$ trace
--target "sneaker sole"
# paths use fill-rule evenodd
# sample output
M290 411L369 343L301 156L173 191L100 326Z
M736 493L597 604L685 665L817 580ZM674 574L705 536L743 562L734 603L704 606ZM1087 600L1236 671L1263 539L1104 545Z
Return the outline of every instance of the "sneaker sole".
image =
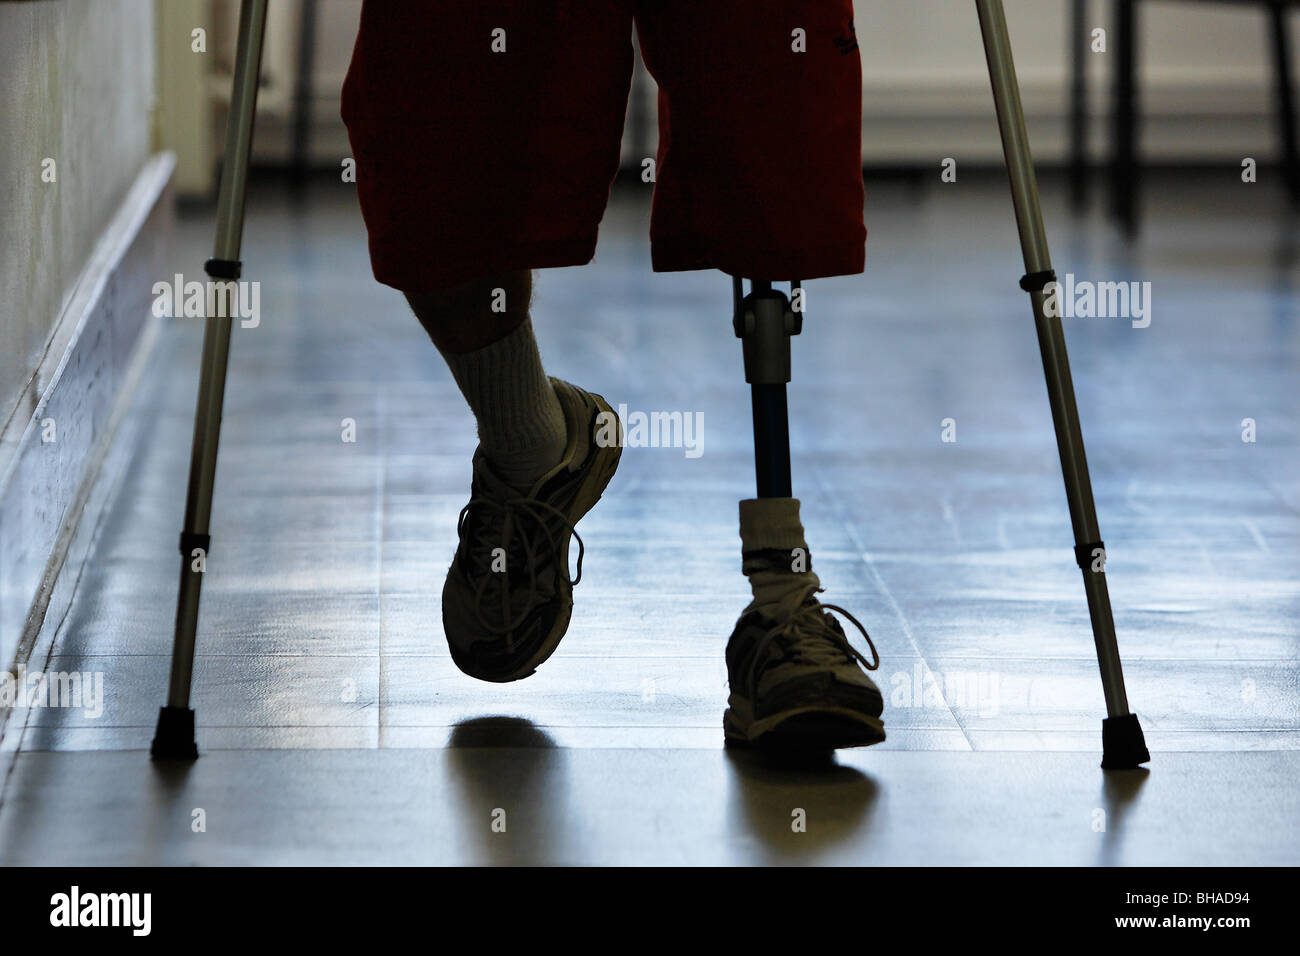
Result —
M728 746L749 747L777 751L821 751L870 746L885 741L886 735L882 720L851 709L824 705L808 705L790 709L766 718L744 725L731 706L724 713L724 739Z
M624 437L621 423L604 397L595 393L587 393L596 406L596 416L603 412L612 414L618 440L615 445L603 447L593 444L593 454L596 458L581 485L566 516L571 525L575 525L600 500L620 461ZM458 666L466 673L478 679L495 683L509 683L530 677L557 649L571 622L573 602L570 592L550 633L534 655L514 671L505 674L483 675L467 671L458 661ZM567 569L571 538L566 536L562 548L562 559Z

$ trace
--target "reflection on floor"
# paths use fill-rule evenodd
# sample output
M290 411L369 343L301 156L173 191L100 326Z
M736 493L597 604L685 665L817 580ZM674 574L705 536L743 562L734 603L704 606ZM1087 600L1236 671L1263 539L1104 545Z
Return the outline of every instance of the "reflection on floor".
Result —
M1150 326L1120 318L1066 320L1129 690L1154 755L1150 773L1104 775L1096 768L1103 706L1037 352L1004 182L970 175L959 185L872 187L866 275L811 282L791 393L796 488L825 595L862 618L881 652L889 741L826 766L779 767L721 749L722 644L748 594L739 570L736 500L753 494L748 394L729 321L730 283L717 272L659 275L650 272L645 194L616 189L593 265L539 274L534 317L548 369L635 410L703 413L702 455L685 448L630 448L604 500L579 528L588 549L570 636L536 676L516 685L480 685L454 669L442 638L438 596L467 489L475 429L445 368L394 291L373 283L351 185L315 186L302 207L266 185L254 192L247 224L244 278L261 283L260 325L235 332L194 688L204 757L188 772L151 765L145 754L166 680L201 328L193 319L166 323L85 522L89 558L63 572L72 602L42 650L48 671L103 674L102 713L91 707L15 711L1 744L0 862L378 862L1293 863L1300 861L1300 637L1300 445L1295 404L1300 343L1294 223L1271 209L1269 194L1185 178L1154 183L1144 240L1126 249L1099 218L1071 219L1045 182L1057 270L1082 282L1150 282ZM212 222L182 218L171 270L199 280ZM193 833L194 809L204 809L207 832Z

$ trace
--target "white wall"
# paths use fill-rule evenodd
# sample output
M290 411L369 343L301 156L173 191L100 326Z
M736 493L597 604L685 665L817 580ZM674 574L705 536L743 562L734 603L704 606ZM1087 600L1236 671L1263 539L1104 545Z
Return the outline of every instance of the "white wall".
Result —
M195 51L194 29L208 27L208 0L155 0L157 32L158 104L157 116L158 148L175 152L178 158L173 182L178 194L206 195L214 186L215 150L212 106L207 88L211 53Z
M152 0L66 0L62 2L0 3L0 206L0 426L9 419L24 388L39 363L57 321L96 242L150 153L150 110L154 78ZM57 182L41 182L42 161L54 159Z

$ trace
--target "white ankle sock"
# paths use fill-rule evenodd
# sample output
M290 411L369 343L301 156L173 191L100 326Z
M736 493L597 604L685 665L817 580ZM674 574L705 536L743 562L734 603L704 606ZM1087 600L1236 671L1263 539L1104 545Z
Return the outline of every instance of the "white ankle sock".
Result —
M745 610L762 609L768 616L779 617L793 612L809 589L820 586L819 578L811 571L811 560L799 515L800 500L793 498L761 498L740 501L740 532L745 573L750 582L754 600Z
M495 472L503 481L520 491L528 491L534 482L561 461L567 442L567 427L563 409L543 368L530 318L526 318L516 329L503 338L479 350L462 354L442 354L477 421L480 443Z

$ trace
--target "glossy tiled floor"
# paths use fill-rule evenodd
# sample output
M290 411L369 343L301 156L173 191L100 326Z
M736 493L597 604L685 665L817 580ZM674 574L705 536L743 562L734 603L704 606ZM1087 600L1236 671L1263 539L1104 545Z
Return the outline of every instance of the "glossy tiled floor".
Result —
M1293 223L1271 209L1267 187L1242 187L1230 176L1156 181L1143 241L1126 250L1099 219L1071 219L1045 181L1057 272L1095 281L1151 281L1151 326L1120 319L1066 320L1130 694L1154 755L1150 773L1103 776L1096 767L1103 707L1034 337L1004 183L994 176L925 189L886 182L870 189L867 274L810 283L805 335L796 340L791 400L796 486L825 595L865 621L881 653L889 742L826 767L776 768L721 750L722 644L748 593L740 573L735 501L752 493L748 396L729 320L729 283L719 273L652 274L642 193L617 189L593 265L539 274L534 318L548 368L635 410L703 413L702 455L679 448L630 448L604 502L579 526L588 550L573 626L560 651L534 678L512 686L477 684L453 668L441 634L438 598L468 480L475 429L449 375L396 293L372 281L351 186L315 186L304 209L265 186L255 192L247 225L245 278L261 282L262 325L235 334L195 683L203 758L189 773L153 767L145 754L165 688L200 333L193 319L165 326L105 475L104 504L86 517L94 542L49 650L48 669L104 674L104 712L40 708L14 714L6 731L0 862L732 862L1295 863L1300 860L1300 429L1300 296ZM174 270L199 279L212 223L183 218L174 250ZM208 833L191 833L192 808L208 811ZM796 807L808 813L807 833L790 832ZM505 835L490 829L497 808L510 820ZM1255 420L1256 442L1241 441L1244 418ZM955 420L956 442L941 440L942 420ZM355 421L356 442L342 441L343 420Z

